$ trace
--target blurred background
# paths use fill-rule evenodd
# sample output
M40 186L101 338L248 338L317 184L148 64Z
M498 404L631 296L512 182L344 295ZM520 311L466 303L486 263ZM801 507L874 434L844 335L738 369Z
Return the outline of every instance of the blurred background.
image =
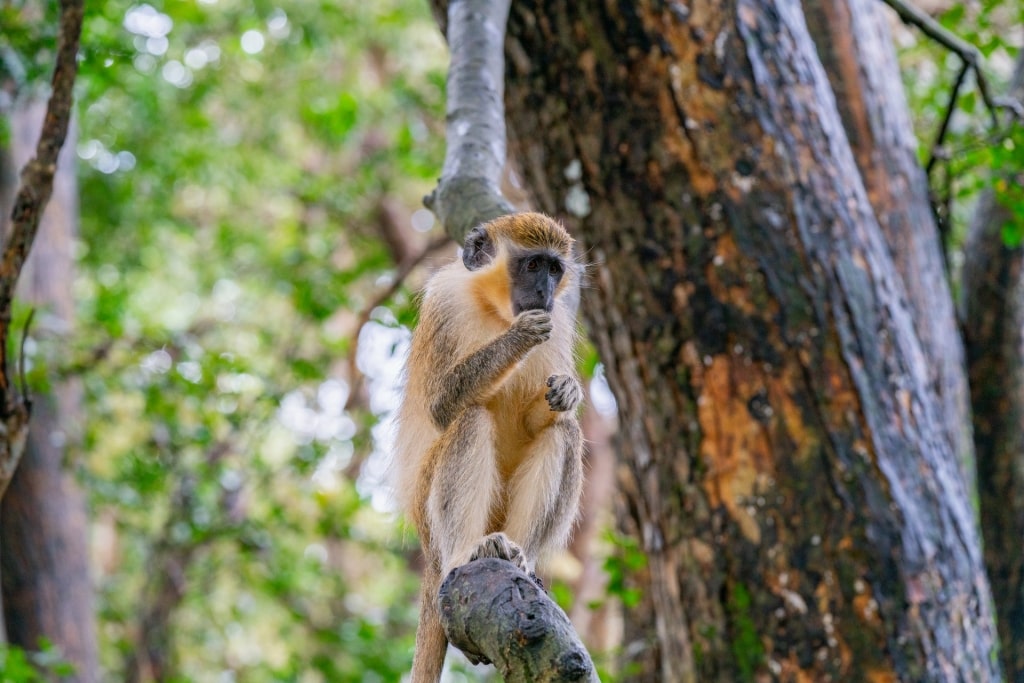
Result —
M86 580L68 584L58 547L48 568L16 565L18 540L5 530L3 575L8 629L30 625L18 596L56 581L97 616L94 635L86 623L60 625L96 639L98 681L395 681L411 665L419 559L415 535L395 516L383 477L403 355L416 314L414 293L432 269L456 253L421 202L438 178L444 151L445 45L425 0L248 2L212 0L137 3L113 0L87 6L73 136L23 290L17 329L34 304L37 319L25 345L29 383L50 407L34 415L34 446L55 466L38 471L39 488L13 486L0 516L59 527L50 536L84 545L90 558ZM583 523L571 549L546 569L553 595L569 613L608 677L620 635L615 606L635 599L621 577L644 560L633 541L616 533L613 520L615 465L609 445L615 407L593 351L586 351L581 364L591 394L585 416L590 474ZM20 166L33 147L54 53L56 10L52 3L0 2L0 145L4 149L0 193L9 202ZM951 231L951 258L955 260L968 216L990 168L1019 162L1020 150L983 144L988 118L969 90L951 124L949 178L938 182ZM1020 41L1021 5L1013 0L930 4L926 10L984 52L994 84L1004 92ZM896 33L908 95L921 141L935 136L957 67L943 50L901 26ZM64 671L64 654L41 640L36 648L0 650L4 681L46 680ZM450 680L479 680L484 674L456 660ZM512 160L504 189L522 203ZM44 534L20 542L34 548ZM1010 205L1024 217L1024 199Z

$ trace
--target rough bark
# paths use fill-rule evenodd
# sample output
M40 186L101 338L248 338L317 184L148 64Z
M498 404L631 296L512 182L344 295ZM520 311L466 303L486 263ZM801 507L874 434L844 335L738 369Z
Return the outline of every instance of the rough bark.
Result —
M965 333L974 415L974 438L977 451L979 494L986 560L996 605L1001 643L1001 654L1008 681L1024 680L1024 550L1020 541L1024 536L1024 355L1024 251L1019 247L1006 247L1000 232L1013 218L1008 210L997 203L991 191L981 199L968 234L963 275ZM1019 56L1011 95L1024 99L1024 52ZM1016 178L1003 178L1024 187L1024 173L1018 169Z
M637 680L693 681L782 680L999 680L993 619L975 524L955 451L945 436L942 407L897 273L865 191L833 97L799 7L793 0L741 0L713 5L668 3L532 2L515 3L509 22L506 98L513 146L540 209L564 217L595 264L582 309L618 400L623 450L624 527L639 539L649 563L635 578L645 597L627 615L625 648Z
M80 416L80 388L76 380L55 383L50 394L35 396L25 453L0 504L0 574L2 578L4 615L10 642L34 651L43 637L53 642L77 671L69 680L86 682L99 680L92 583L90 579L87 517L84 497L66 463L66 446L76 438ZM40 223L38 240L21 273L18 297L40 309L34 334L48 344L61 345L70 333L74 315L72 288L74 273L73 251L78 219L78 201L74 162L74 134L72 130L57 165L52 196ZM20 168L33 153L45 112L45 102L30 99L17 104L10 113L11 147L2 160L8 169ZM10 207L13 187L1 193L0 206Z
M493 663L507 683L598 681L595 670L586 650L579 641L565 613L552 602L531 578L504 560L482 559L459 567L452 571L442 584L439 594L440 607L446 635L451 643L475 660L483 658Z
M969 492L975 489L975 465L964 351L946 272L939 231L930 201L927 177L917 158L917 142L911 122L885 11L876 0L805 0L803 4L809 28L834 93L838 110L871 204L898 272L902 278L915 328L925 356L932 362L928 372L941 397L941 424L963 467Z

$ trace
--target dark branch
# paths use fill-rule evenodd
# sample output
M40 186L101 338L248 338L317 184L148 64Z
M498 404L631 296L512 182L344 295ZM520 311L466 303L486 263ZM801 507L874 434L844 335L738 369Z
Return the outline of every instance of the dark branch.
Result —
M507 683L589 681L598 681L593 664L564 612L545 594L531 578L507 561L489 558L474 561L453 570L442 584L439 594L441 621L449 641L475 661L491 661Z
M930 149L930 156L925 168L927 174L930 176L934 166L940 156L948 156L941 152L943 143L956 105L961 87L970 68L966 61L962 66L955 81L946 109L944 116L935 139Z
M7 355L7 344L11 322L13 298L22 269L38 230L42 214L51 195L58 156L66 138L72 110L73 86L78 71L77 56L83 17L83 0L61 0L60 26L56 64L51 82L51 92L34 159L29 160L21 172L21 183L13 204L10 224L5 232L6 240L0 262L0 416L3 420L0 436L0 498L6 490L23 452L28 427L29 405L27 398L13 391Z
M460 244L472 227L515 210L500 192L500 178L506 159L506 132L504 110L504 40L510 0L452 0L448 6L447 37L451 54L447 91L447 144L445 161L438 187L424 199L425 204L436 214L448 234Z

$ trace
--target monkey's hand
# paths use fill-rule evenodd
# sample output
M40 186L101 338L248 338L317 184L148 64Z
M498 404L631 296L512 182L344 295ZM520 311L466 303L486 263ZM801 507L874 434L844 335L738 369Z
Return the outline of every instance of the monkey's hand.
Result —
M552 331L552 323L550 313L540 309L523 311L515 318L510 329L509 333L527 349L529 349L550 339Z
M574 410L582 400L583 391L578 379L569 375L553 375L548 378L546 383L550 390L544 395L552 411L561 412L566 412Z

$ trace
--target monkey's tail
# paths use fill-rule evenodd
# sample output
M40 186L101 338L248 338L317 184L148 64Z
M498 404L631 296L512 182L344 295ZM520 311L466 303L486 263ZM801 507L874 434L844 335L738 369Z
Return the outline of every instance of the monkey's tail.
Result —
M411 683L436 683L440 680L448 643L441 624L438 608L438 592L440 585L439 572L428 562L423 574L419 623L417 631Z

